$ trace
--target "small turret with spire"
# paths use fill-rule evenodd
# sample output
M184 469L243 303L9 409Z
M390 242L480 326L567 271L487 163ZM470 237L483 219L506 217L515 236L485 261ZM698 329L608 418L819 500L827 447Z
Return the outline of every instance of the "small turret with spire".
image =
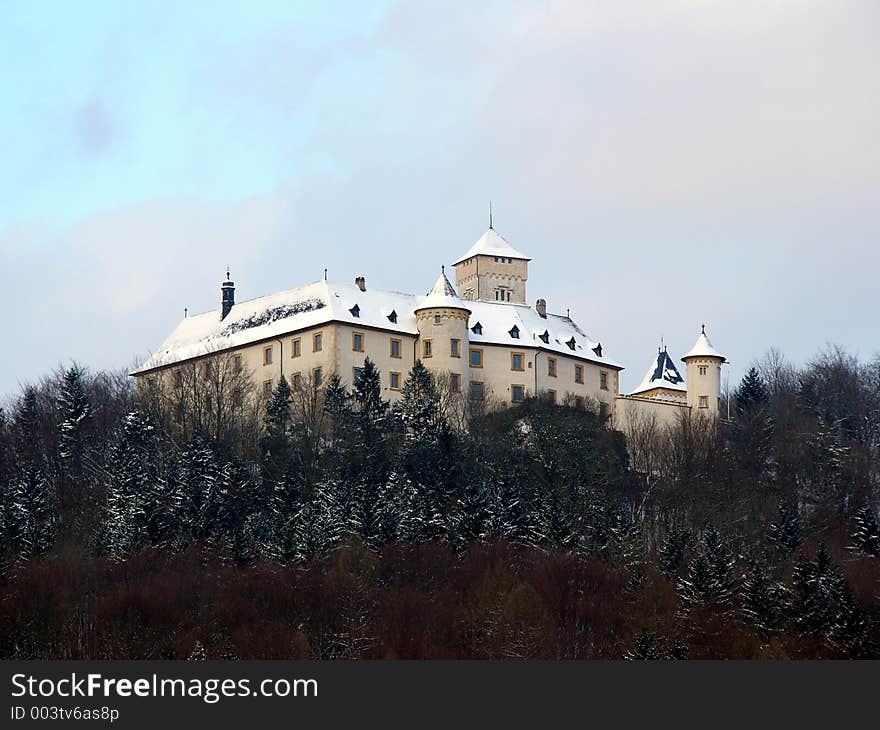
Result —
M226 279L221 286L221 320L225 319L235 304L235 285L231 280L229 268L227 266Z

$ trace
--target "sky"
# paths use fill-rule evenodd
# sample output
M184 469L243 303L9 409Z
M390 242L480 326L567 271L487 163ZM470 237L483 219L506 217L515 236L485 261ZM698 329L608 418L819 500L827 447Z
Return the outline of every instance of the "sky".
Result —
M549 310L571 315L623 365L622 391L638 385L662 338L676 359L691 347L703 322L714 344L729 357L732 382L771 346L801 364L832 343L866 359L880 351L880 205L880 4L873 0L650 0L294 2L57 2L1 0L0 10L0 306L3 312L0 397L74 359L94 369L129 367L155 350L184 314L217 309L226 266L231 267L239 301L329 277L342 282L364 274L368 286L426 293L443 265L455 260L486 230L490 198L496 230L531 258L527 297L547 299Z

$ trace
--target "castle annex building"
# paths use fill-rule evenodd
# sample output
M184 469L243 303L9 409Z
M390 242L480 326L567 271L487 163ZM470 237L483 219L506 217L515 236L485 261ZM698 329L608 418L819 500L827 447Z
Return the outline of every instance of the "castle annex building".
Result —
M714 349L703 331L692 351L685 356L688 387L667 352L662 349L639 388L627 397L619 394L619 373L624 367L608 356L602 343L565 315L549 313L543 298L529 306L526 293L530 257L515 249L491 227L454 264L455 287L443 271L426 296L372 289L361 275L351 284L323 281L236 304L234 283L228 279L221 284L221 309L184 318L149 360L133 374L141 388L153 388L162 378L179 378L180 369L225 356L237 371L251 373L260 392L269 393L283 377L296 389L320 385L334 372L349 386L368 356L381 371L383 396L395 402L410 368L418 359L456 391L473 398L490 398L500 406L512 405L538 393L581 407L593 406L620 424L637 413L654 412L664 423L690 408L715 414L719 411L720 373L724 357Z

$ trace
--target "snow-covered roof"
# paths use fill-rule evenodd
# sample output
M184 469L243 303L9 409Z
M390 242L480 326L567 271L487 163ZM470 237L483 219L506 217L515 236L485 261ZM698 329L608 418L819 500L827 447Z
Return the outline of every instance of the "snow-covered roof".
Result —
M683 378L665 348L658 350L657 356L652 361L641 383L630 395L635 395L660 388L686 393L687 389Z
M472 257L479 255L506 257L530 261L529 257L513 248L503 237L490 227L473 245L467 252L453 263L454 266Z
M704 328L692 349L681 358L685 362L688 358L705 357L719 358L724 362L726 359L712 344L705 333Z
M417 336L415 310L424 306L427 298L417 295L373 289L362 291L355 285L319 281L302 287L234 304L227 318L221 320L220 309L184 318L151 357L133 375L210 354L276 338L333 321ZM590 337L570 318L548 313L545 319L527 305L474 301L464 302L456 297L456 306L469 310L470 342L511 346L534 347L584 359L620 370L622 366L605 356L601 344ZM438 279L445 296L445 285ZM519 338L511 336L512 331L518 332Z
M456 308L471 311L458 296L453 286L449 281L445 274L445 270L441 270L441 273L434 286L415 311L422 309L435 308Z

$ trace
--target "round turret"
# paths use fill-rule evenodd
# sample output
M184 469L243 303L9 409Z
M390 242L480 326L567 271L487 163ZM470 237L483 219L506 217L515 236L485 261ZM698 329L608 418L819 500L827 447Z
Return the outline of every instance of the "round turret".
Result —
M697 412L717 416L720 411L721 379L721 368L727 359L712 345L705 332L705 325L703 325L701 332L693 348L681 358L687 369L686 383L688 404Z
M466 392L469 385L467 361L468 343L468 322L471 311L460 298L442 270L439 278L424 300L415 311L419 336L419 357L426 368L439 377L449 373L449 385L454 392Z

